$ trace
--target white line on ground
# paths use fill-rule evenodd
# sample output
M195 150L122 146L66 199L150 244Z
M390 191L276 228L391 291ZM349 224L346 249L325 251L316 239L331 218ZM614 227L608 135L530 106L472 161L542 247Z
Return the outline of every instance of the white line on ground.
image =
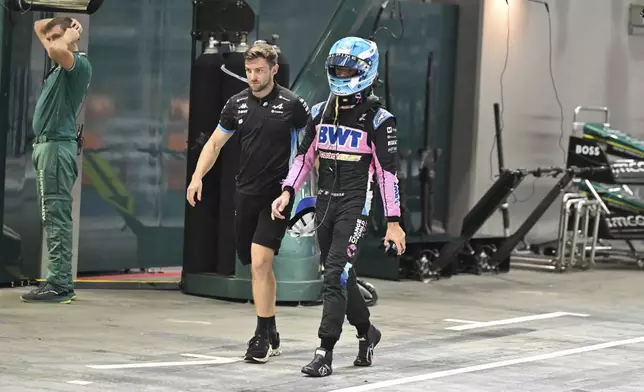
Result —
M170 322L179 323L197 324L206 325L212 325L212 323L211 322L201 321L180 320L174 319L167 319L166 321Z
M451 322L467 324L475 324L480 322L467 320L458 319L454 319L448 318L449 319L445 319L442 321Z
M75 380L71 380L73 381L68 381L66 382L70 384L81 385L89 385L94 383L89 381Z
M564 312L553 312L555 313L550 313L519 317L501 320L485 322L480 322L444 328L448 330L461 331L492 326L512 324L530 321L555 318L567 316L580 317L590 317L590 315Z
M231 358L212 356L200 354L196 354L186 353L185 354L181 354L181 356L187 357L204 359L217 360L222 360L227 361L231 359Z
M552 353L501 361L461 368L424 374L410 377L406 377L353 387L346 388L330 391L331 392L359 392L370 391L393 386L443 378L455 375L469 373L527 363L546 360L610 348L615 347L636 344L644 342L644 337L630 339L610 342L600 344L553 352Z
M210 357L215 359L213 359L190 361L159 362L138 363L103 365L86 365L89 368L105 370L110 369L122 369L143 368L166 367L188 366L207 365L224 364L237 362L243 360L243 358Z

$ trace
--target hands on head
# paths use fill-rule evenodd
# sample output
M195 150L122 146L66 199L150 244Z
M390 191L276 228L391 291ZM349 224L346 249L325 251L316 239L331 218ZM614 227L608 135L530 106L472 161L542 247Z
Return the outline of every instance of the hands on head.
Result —
M72 22L69 28L65 31L65 35L66 35L73 40L70 42L75 42L79 40L80 40L80 34L82 33L83 29L82 25L78 21L78 20L72 18Z

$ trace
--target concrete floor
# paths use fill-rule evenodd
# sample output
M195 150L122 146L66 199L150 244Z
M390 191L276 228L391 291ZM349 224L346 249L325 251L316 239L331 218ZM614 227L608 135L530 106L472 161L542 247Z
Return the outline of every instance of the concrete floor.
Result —
M0 391L128 391L347 391L434 391L545 392L644 391L642 364L644 353L644 314L642 306L644 271L613 268L560 275L533 271L512 270L508 275L492 276L463 275L433 283L370 281L377 286L381 301L372 309L373 321L384 333L372 368L354 368L351 364L358 346L350 325L336 348L333 376L315 380L300 374L300 368L312 358L321 306L279 307L277 322L282 338L284 354L261 366L239 362L256 323L252 305L184 295L177 291L138 291L78 290L79 299L70 305L25 304L18 297L26 288L0 290Z

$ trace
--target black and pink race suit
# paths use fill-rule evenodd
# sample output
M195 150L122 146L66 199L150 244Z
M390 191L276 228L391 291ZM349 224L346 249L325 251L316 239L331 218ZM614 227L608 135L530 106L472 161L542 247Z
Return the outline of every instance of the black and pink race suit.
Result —
M317 103L311 110L313 124L307 127L293 164L281 188L291 193L291 199L308 178L317 158L319 158L318 189L316 204L316 227L324 270L323 314L318 337L339 339L345 315L352 326L368 325L370 313L356 284L356 275L353 266L357 257L360 241L366 233L372 195L371 185L375 174L377 179L387 222L397 222L401 219L397 173L398 162L397 145L397 130L394 116L382 107L377 100L372 99L351 108L336 110L331 101L325 109L326 102Z

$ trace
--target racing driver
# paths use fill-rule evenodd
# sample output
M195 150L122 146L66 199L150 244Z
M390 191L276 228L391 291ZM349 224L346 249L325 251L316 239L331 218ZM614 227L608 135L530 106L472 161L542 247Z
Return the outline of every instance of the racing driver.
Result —
M319 159L318 187L315 222L324 270L323 297L323 313L318 333L321 343L315 351L313 360L301 369L303 373L317 378L332 375L332 355L334 347L340 337L345 316L356 329L359 342L359 350L354 366L368 366L372 364L374 349L381 338L381 333L370 321L370 313L357 286L354 264L357 257L360 241L366 233L372 195L371 186L374 172L376 174L385 214L388 222L384 243L394 242L399 256L405 251L405 234L399 224L400 214L397 169L397 139L395 117L384 108L372 91L378 68L379 56L377 45L372 41L355 37L346 37L336 42L332 47L326 61L327 76L331 92L328 101L316 104L311 111L315 127L307 127L290 171L282 186L283 193L272 204L273 218L284 219L282 213L306 180L318 157Z

